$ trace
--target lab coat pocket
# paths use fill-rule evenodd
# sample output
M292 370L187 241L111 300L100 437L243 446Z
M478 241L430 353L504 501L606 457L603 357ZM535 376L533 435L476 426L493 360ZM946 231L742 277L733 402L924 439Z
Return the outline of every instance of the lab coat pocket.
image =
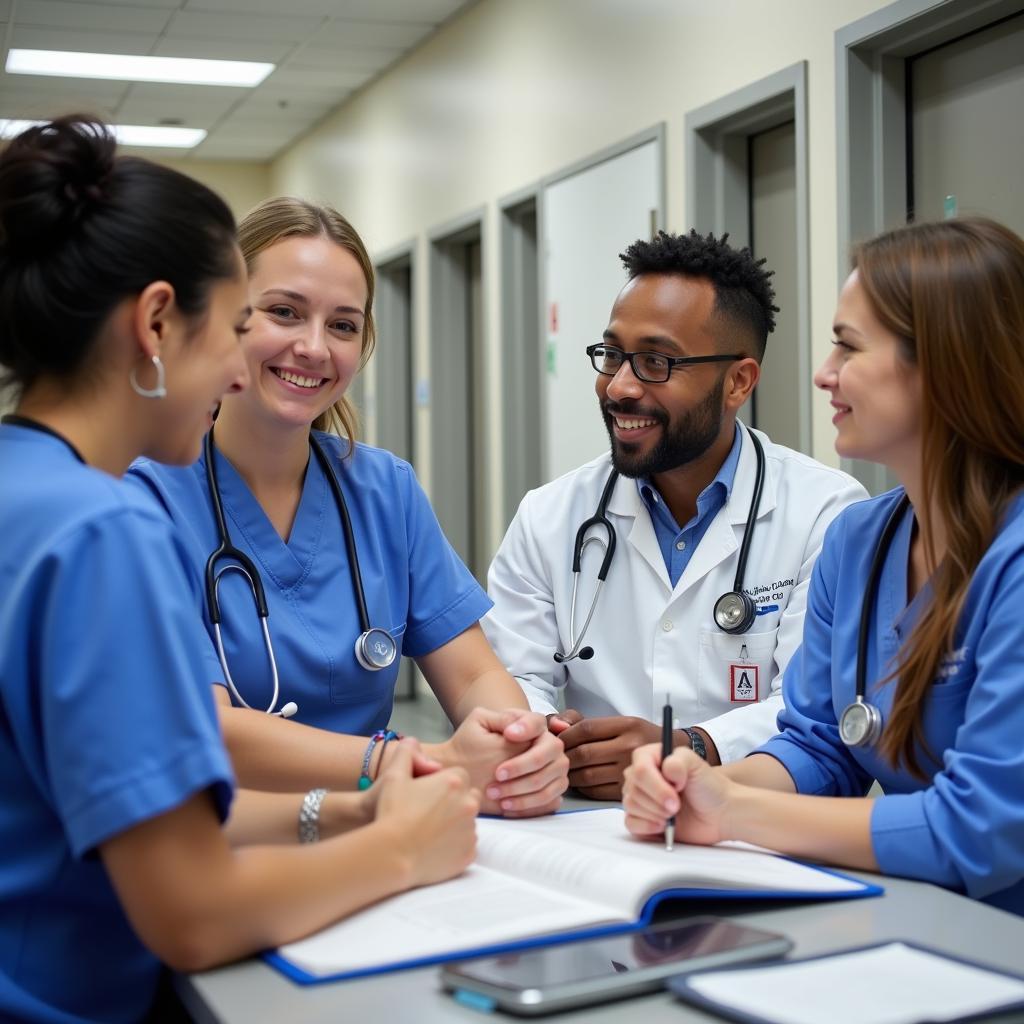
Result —
M701 630L698 669L699 691L702 710L708 713L719 713L744 704L755 703L768 696L772 679L775 673L775 652L778 630L774 629L765 632L732 636L717 629Z

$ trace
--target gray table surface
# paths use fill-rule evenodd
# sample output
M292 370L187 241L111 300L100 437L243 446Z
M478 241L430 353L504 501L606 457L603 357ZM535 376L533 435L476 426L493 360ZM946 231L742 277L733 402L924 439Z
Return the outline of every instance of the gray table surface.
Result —
M881 897L825 902L693 901L685 913L695 915L715 913L788 935L796 944L789 957L799 957L900 938L1012 971L1024 972L1024 919L928 884L851 872L855 876L881 883L887 892ZM438 968L403 971L355 981L308 986L297 985L259 959L252 959L180 980L179 992L193 1017L199 1022L307 1022L311 1024L352 1022L476 1022L488 1019L475 1011L456 1004L440 989ZM559 1022L619 1022L640 1020L647 1024L689 1021L710 1021L719 1019L678 1002L665 992L541 1018ZM1000 1017L1002 1021L1024 1022L1024 1013ZM569 806L599 806L585 801L567 801ZM496 1013L491 1017L511 1021L517 1019Z

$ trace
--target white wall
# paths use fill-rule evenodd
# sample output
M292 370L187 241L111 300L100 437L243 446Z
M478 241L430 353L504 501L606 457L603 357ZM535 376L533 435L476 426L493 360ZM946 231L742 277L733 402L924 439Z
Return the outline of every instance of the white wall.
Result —
M173 159L161 158L158 162L190 176L212 189L222 196L231 208L237 221L257 203L275 194L272 190L270 164L236 161L207 161L196 159Z
M488 208L487 250L484 254L489 366L490 449L494 495L500 495L500 392L499 368L500 318L498 200L579 159L663 120L667 124L667 228L686 230L683 122L686 112L803 59L809 63L810 221L811 308L815 362L824 358L837 290L834 31L885 4L872 0L544 0L481 0L340 109L271 166L272 190L333 203L358 226L372 252L380 252L416 236L421 267L427 267L426 231L481 204ZM417 275L415 307L417 377L428 377L429 326L426 274ZM827 403L819 398L814 404L812 455L836 465ZM416 423L417 459L429 489L429 411L420 409ZM500 501L490 503L498 516Z

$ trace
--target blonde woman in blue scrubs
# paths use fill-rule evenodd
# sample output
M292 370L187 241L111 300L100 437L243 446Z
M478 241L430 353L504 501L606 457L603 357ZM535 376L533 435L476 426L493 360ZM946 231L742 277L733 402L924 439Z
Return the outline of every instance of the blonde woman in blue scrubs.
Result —
M198 970L301 937L371 902L460 872L473 858L478 797L458 768L414 780L410 747L396 743L381 783L362 795L328 796L320 806L319 844L297 843L301 796L238 793L220 737L205 658L209 644L195 611L200 582L167 516L119 478L141 454L182 464L194 461L218 399L241 388L249 376L237 342L250 313L243 265L229 208L207 188L167 168L115 154L114 140L101 124L67 117L11 139L0 157L0 359L18 394L17 411L0 422L0 954L0 1019L60 1023L141 1021L153 1007L163 961L181 970ZM234 850L220 826L231 810L231 839L273 844ZM316 839L317 821L307 820L303 838Z
M261 203L239 226L240 243L249 271L253 314L243 346L252 384L244 393L225 397L213 433L214 469L230 541L252 560L264 586L269 614L266 622L280 680L276 701L271 663L248 580L236 571L223 575L219 589L224 665L213 678L227 745L242 784L262 789L291 790L312 786L351 787L375 775L390 749L367 738L389 725L400 658L373 671L359 662L353 646L362 629L341 512L313 444L321 446L346 500L370 625L387 631L399 653L414 658L456 728L450 741L424 747L420 767L462 765L486 795L485 809L512 815L536 815L556 809L567 783L568 764L561 745L493 654L478 623L492 604L446 540L410 466L388 452L355 442L355 413L344 394L374 346L373 265L358 234L338 212L287 197ZM187 470L140 462L131 471L157 497L180 527L198 573L221 542L205 454ZM244 707L223 686L229 673ZM206 600L204 618L212 640L216 636ZM288 709L291 721L272 712Z

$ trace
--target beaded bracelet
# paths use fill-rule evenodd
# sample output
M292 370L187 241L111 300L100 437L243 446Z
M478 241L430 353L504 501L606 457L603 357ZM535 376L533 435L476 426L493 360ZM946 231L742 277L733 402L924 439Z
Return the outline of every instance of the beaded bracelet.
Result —
M381 751L377 761L376 770L373 777L375 781L380 774L382 767L387 744L392 740L399 740L404 739L402 735L392 730L388 730L383 737L381 743Z
M358 790L364 791L372 786L373 780L370 774L370 765L374 749L379 742L383 741L384 746L381 753L381 762L383 758L383 751L390 740L403 738L400 734L392 730L379 730L371 736L364 754L358 784ZM378 774L380 765L378 762Z

